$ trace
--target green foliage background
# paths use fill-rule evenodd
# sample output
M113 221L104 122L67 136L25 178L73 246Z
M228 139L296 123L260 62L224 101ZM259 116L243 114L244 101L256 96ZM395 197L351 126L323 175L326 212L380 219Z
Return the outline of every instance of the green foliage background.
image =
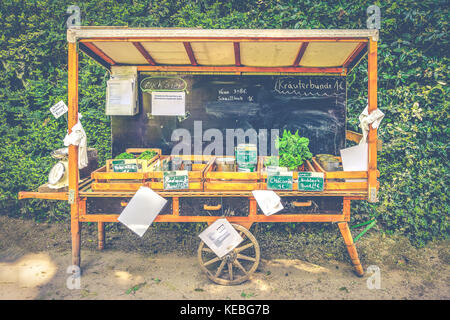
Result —
M61 147L66 128L64 119L55 120L48 110L50 106L62 99L67 102L67 73L66 10L68 5L75 4L81 8L83 25L106 25L140 27L264 28L310 29L315 28L357 29L366 27L366 8L373 3L380 7L382 16L379 46L379 107L386 115L379 131L380 138L384 141L383 150L379 155L380 185L379 203L355 202L352 209L354 220L361 221L375 216L385 232L396 232L407 235L415 245L422 245L432 239L448 237L448 158L449 124L448 105L448 2L444 0L354 1L278 1L274 0L242 1L233 0L221 2L208 0L188 1L111 1L107 0L73 1L30 0L26 1L1 0L0 8L0 212L17 216L32 216L39 220L65 219L67 215L67 203L33 200L17 201L17 191L35 189L46 181L47 173L54 162L49 155L51 150ZM80 55L80 86L79 105L90 146L98 148L102 162L110 156L110 121L104 114L105 88L108 73L84 55ZM365 106L367 94L366 59L349 75L348 128L358 132L358 116Z

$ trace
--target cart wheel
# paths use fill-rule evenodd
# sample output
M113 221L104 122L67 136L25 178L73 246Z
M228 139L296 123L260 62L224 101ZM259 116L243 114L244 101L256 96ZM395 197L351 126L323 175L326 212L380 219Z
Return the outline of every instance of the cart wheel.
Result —
M257 268L260 260L260 247L255 237L247 229L240 225L236 224L232 224L244 240L238 246L220 259L212 250L207 247L202 240L198 249L198 260L202 269L207 275L209 279L218 284L225 285L236 285L248 280Z

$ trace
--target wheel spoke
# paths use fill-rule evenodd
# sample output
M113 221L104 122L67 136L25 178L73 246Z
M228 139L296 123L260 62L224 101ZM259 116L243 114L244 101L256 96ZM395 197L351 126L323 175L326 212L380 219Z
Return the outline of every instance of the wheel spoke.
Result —
M251 257L241 254L237 254L237 259L241 259L250 261L255 262L256 260L255 258Z
M205 266L209 265L220 260L220 258L218 257L216 257L204 263L204 267Z
M203 246L202 251L207 252L213 252L210 248L206 247L204 247Z
M234 264L240 269L247 275L247 271L245 269L238 260L234 260L233 263Z
M253 246L255 244L251 243L248 243L250 244L247 244L243 246L239 247L235 249L235 252L238 253L244 250Z
M222 261L219 267L216 272L215 277L219 277L225 265L226 261L225 259L223 260Z
M228 268L230 280L233 280L233 267L231 262L228 262Z
M244 232L242 231L238 234L242 237L243 241L245 241L246 236Z

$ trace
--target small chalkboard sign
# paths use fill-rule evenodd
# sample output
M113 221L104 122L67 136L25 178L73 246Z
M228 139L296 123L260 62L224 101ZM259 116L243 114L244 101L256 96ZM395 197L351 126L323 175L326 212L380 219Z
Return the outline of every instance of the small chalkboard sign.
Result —
M293 173L291 172L270 172L268 173L267 182L267 188L273 190L292 190L293 188Z
M166 190L173 190L188 189L189 187L188 171L184 170L185 171L168 171L164 172L163 183L165 191Z
M112 166L113 172L138 172L138 164L136 163L128 163L124 160L115 160L113 161L112 162Z
M301 191L323 191L324 189L324 174L321 172L298 172L298 190Z

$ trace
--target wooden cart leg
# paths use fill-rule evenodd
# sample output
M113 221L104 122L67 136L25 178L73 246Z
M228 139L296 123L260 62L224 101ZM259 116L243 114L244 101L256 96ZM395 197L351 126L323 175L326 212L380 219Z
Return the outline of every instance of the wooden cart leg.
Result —
M105 235L104 222L98 222L98 250L103 250L104 248L105 239Z
M71 223L72 246L72 265L76 265L76 266L80 267L81 263L80 246L81 248L81 224L77 219L73 219Z
M343 237L350 257L354 266L356 272L359 276L363 276L364 272L357 253L349 227L347 222L339 222L338 226Z

